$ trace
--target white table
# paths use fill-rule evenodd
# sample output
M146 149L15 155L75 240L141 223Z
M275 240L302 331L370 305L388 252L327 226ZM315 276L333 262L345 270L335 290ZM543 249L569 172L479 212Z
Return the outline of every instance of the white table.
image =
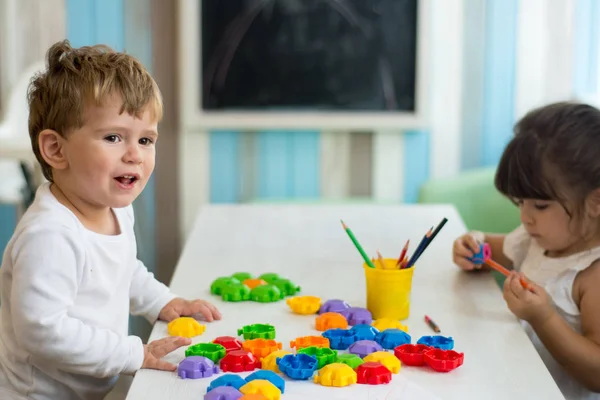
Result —
M454 208L448 206L376 205L233 205L229 206L207 206L200 213L175 272L171 286L173 291L184 297L210 299L220 308L224 317L222 321L208 324L205 334L193 339L193 343L209 341L220 335L235 336L238 328L251 323L272 323L277 329L277 339L288 349L290 340L300 336L319 334L314 328L314 316L293 315L284 301L267 304L248 302L227 304L209 293L210 283L218 277L245 270L257 275L266 272L276 272L302 286L301 295L315 295L325 299L341 298L356 306L365 306L365 285L362 259L341 227L340 217L347 223L370 255L379 249L385 257L397 257L406 239L411 239L412 251L426 230L446 216L449 221L419 261L414 274L411 315L406 322L414 342L423 335L434 334L422 319L426 313L440 326L443 334L455 338L455 350L465 353L464 365L448 374L433 372L429 369L404 366L388 386L355 385L343 388L327 388L311 382L287 380L283 399L409 399L413 398L468 399L564 399L529 340L514 317L508 310L492 277L488 273L470 274L461 272L451 261L451 242L466 229ZM174 373L142 369L137 373L128 395L127 400L202 399L212 378L183 381ZM151 340L167 336L166 324L160 321L153 329ZM183 348L165 358L176 363L185 358ZM418 393L420 388L432 394Z

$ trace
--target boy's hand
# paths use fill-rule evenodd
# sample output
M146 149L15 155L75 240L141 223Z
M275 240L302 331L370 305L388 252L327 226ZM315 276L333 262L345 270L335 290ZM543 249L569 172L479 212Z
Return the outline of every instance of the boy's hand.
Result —
M202 300L194 300L192 301L181 298L175 298L165 305L159 314L159 319L169 322L177 318L184 316L192 316L196 314L200 314L204 317L206 321L210 322L221 319L221 314L215 306L209 302Z
M544 322L553 315L555 311L548 295L544 288L526 279L524 275L520 272L512 271L505 281L503 289L503 296L511 312L519 318L527 321L531 324L540 324ZM525 289L521 283L521 279L525 279L531 288Z
M176 370L177 366L161 359L162 357L183 346L190 345L191 343L191 339L182 337L167 337L165 338L153 341L144 346L144 359L142 368L172 371Z
M476 239L469 232L454 241L453 248L453 259L454 263L464 270L470 271L476 269L480 269L482 265L477 265L468 260L468 257L473 257L479 250L480 246Z

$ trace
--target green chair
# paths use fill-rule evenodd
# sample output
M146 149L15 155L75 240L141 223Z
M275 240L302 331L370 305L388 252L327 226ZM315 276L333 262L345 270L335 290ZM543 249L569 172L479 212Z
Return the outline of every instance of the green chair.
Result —
M477 230L495 233L508 233L517 227L521 223L518 209L513 203L498 192L494 186L494 180L495 168L481 168L463 172L451 178L429 180L420 188L418 202L423 204L440 203L452 204L456 207L469 230ZM504 277L494 271L494 276L499 285L503 285Z

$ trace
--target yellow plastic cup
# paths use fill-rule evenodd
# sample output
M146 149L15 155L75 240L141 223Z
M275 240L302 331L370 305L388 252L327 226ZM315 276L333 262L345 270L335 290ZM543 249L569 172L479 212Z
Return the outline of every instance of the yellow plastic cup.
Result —
M363 265L366 280L367 304L367 309L372 313L373 319L388 318L399 320L404 320L408 318L410 313L410 297L412 286L412 279L414 270L414 266L407 269L390 269L398 261L394 259L384 259L384 268L379 267L379 263L375 264L377 268L370 268L365 262Z

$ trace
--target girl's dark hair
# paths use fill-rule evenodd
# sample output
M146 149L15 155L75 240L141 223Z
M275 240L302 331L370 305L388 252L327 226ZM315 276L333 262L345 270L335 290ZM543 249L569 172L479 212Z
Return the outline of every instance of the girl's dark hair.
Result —
M505 149L498 166L495 178L495 186L503 194L512 200L525 199L555 200L560 202L571 217L574 211L582 211L587 196L595 189L600 187L600 110L586 104L566 102L552 104L532 110L515 125L514 136ZM570 210L566 207L567 202L574 205Z

